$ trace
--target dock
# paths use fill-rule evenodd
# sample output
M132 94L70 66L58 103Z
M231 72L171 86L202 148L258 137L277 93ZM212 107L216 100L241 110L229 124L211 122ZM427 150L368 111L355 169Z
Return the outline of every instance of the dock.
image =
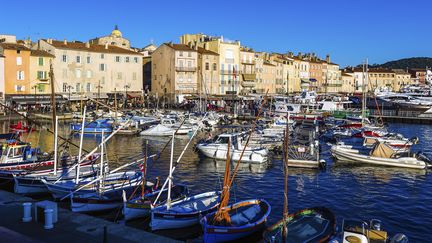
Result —
M26 242L30 243L51 242L78 242L82 243L105 242L151 242L170 243L181 242L169 238L134 228L112 222L99 218L90 216L85 214L75 213L63 208L58 207L58 222L54 224L54 228L46 231L43 223L35 222L33 217L33 221L26 223L22 222L23 212L23 208L22 204L25 202L38 202L31 198L0 190L0 213L2 216L0 219L0 232L2 235L2 241L9 242Z

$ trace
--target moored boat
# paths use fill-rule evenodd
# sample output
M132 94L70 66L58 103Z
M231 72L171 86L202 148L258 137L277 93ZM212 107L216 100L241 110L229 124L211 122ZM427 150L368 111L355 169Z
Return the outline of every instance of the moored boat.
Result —
M286 242L327 242L335 234L336 226L336 219L334 214L328 209L324 207L315 207L301 210L289 215L285 220L283 219L271 226L264 232L263 237L264 241L273 243ZM284 239L282 235L283 227L287 229L286 238Z

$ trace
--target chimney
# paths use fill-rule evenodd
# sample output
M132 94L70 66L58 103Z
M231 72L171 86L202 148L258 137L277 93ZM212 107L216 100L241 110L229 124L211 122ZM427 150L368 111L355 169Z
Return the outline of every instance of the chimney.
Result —
M298 58L300 58L301 60L302 56L302 52L298 52Z
M329 63L330 63L330 56L328 53L326 56L326 62Z
M66 44L67 46L67 40L65 38L63 42L65 46Z
M88 42L86 42L85 45L86 48L90 48L90 43Z
M107 49L108 49L108 43L105 43L104 48Z

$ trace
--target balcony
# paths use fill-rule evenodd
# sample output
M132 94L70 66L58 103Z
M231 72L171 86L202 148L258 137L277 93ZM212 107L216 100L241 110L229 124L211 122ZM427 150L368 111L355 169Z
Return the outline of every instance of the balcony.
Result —
M255 61L254 60L250 61L246 60L242 60L241 63L241 64L246 65L255 65Z
M243 75L242 73L243 79L243 80L248 81L255 81L256 78L256 74L254 73L244 73Z
M196 69L198 68L194 67L177 67L176 65L175 70L178 72L196 72Z
M247 88L251 88L255 87L255 81L247 80L245 80L241 82L242 87Z

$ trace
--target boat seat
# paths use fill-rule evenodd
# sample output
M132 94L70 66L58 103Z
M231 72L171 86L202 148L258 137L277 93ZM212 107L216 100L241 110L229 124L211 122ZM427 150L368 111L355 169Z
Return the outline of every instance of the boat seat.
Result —
M368 237L371 243L386 242L388 236L386 231L374 230L368 230Z
M261 209L259 205L255 205L253 206L248 208L248 209L240 211L235 211L231 217L231 222L238 226L238 225L242 225L246 224L250 222L260 213Z

